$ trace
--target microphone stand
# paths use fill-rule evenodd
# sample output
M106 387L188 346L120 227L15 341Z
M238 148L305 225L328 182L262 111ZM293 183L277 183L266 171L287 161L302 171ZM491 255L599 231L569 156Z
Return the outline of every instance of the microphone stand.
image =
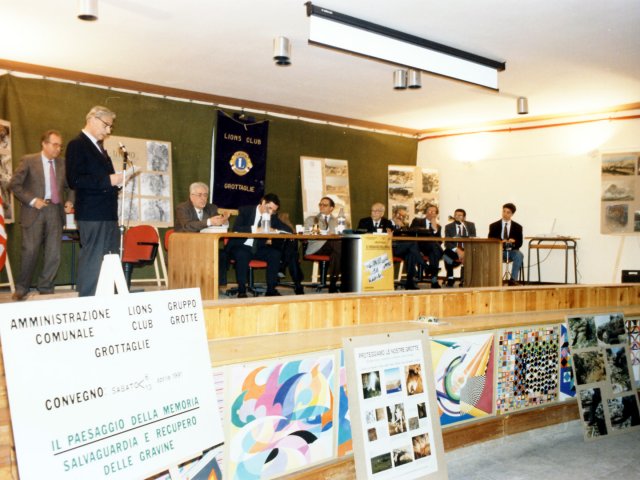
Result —
M120 233L120 259L123 259L124 241L125 226L124 223L124 214L126 191L126 171L128 160L128 152L122 143L120 143L120 149L123 155L123 171L122 188L121 186L122 194L121 202L120 223L119 227Z

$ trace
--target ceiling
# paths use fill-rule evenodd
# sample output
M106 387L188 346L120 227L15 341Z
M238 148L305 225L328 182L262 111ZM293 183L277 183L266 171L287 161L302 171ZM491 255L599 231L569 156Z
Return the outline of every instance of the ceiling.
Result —
M421 90L394 91L391 84L394 66L307 44L309 24L303 0L99 0L99 19L95 22L78 21L76 0L0 0L0 59L95 74L332 115L420 131L518 118L515 98L528 96L530 117L597 111L640 101L640 6L636 0L539 0L527 2L507 0L317 0L313 4L506 63L506 69L499 74L499 92L423 73ZM292 66L276 67L272 60L273 37L288 36L292 45Z

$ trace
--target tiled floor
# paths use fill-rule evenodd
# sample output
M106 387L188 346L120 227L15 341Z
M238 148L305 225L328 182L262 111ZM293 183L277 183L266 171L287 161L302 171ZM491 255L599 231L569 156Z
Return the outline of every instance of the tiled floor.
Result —
M445 455L450 480L549 480L554 479L615 480L640 479L640 430L625 433L587 442L583 440L582 425L578 420L517 434L455 450Z

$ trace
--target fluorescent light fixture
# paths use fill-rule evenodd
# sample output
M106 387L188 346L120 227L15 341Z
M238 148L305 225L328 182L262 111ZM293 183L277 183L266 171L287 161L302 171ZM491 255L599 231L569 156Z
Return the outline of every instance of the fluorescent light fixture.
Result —
M505 69L505 63L490 59L421 38L314 5L310 2L306 2L307 14L310 18L309 43L328 47L384 61L390 63L451 78L497 90L498 86L497 72Z

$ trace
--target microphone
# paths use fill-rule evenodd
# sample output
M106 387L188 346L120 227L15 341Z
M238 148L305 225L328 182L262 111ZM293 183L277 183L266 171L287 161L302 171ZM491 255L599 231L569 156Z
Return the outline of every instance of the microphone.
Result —
M126 167L128 162L128 152L126 148L122 142L119 142L119 147L123 154L123 170L127 168Z

